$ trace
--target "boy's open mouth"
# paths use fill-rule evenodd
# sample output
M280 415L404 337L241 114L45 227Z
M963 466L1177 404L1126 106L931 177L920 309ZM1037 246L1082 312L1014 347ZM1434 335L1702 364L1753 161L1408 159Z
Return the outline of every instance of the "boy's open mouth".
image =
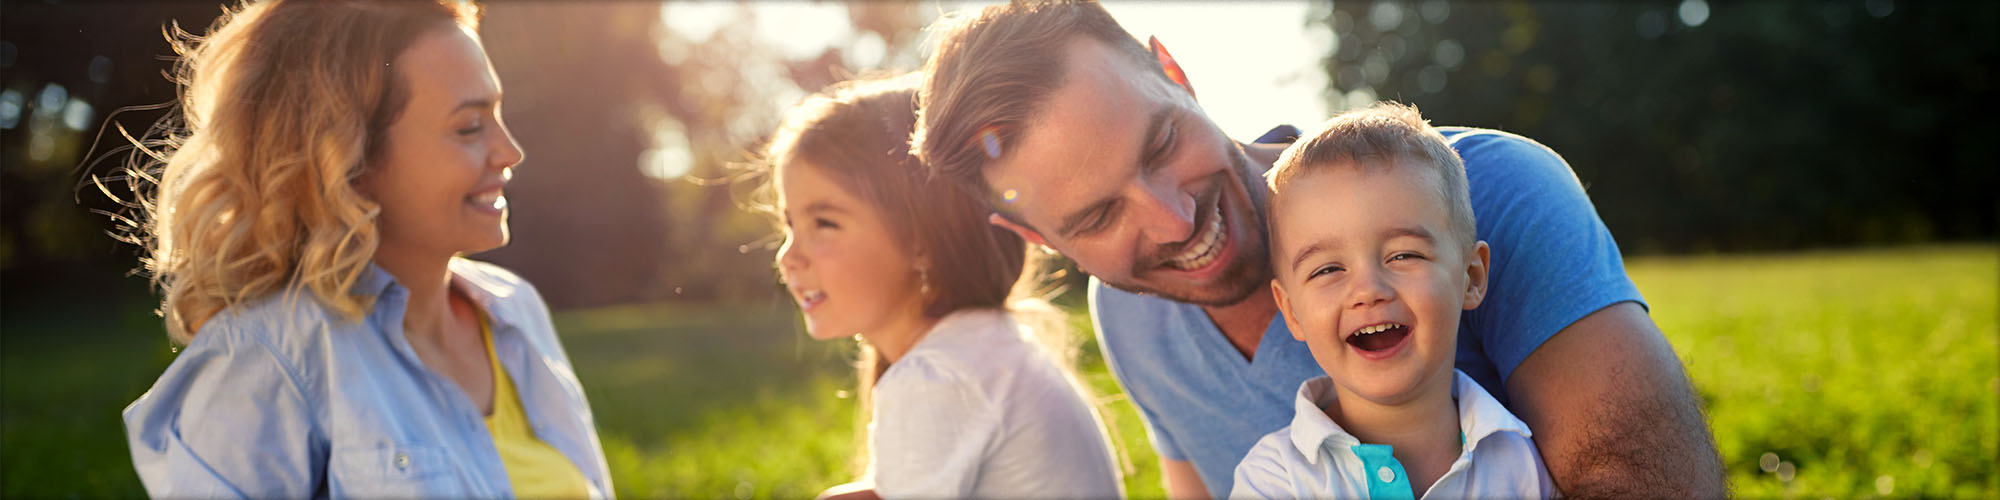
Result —
M1389 349L1397 345L1410 333L1410 327L1401 324L1392 322L1373 325L1359 329L1350 334L1346 337L1345 342L1363 351L1374 352Z

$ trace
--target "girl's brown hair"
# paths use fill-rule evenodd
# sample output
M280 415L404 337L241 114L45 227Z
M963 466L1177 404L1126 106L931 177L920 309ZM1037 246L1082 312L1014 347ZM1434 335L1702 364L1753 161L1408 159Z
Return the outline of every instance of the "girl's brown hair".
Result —
M375 224L379 206L360 195L351 183L383 143L383 134L402 111L408 97L393 62L421 36L438 29L477 28L479 8L464 1L270 0L246 2L218 18L203 37L174 28L169 37L180 55L175 76L182 89L176 114L134 145L146 154L126 170L137 197L136 216L125 239L146 248L141 264L164 295L161 311L171 339L185 345L208 318L233 305L282 290L291 299L308 290L321 304L349 318L360 318L373 301L350 291L372 258L380 238Z
M985 222L990 209L955 185L931 177L908 151L908 138L915 125L915 78L907 76L898 78L859 79L841 83L811 97L787 113L763 155L772 168L808 157L807 164L880 211L897 242L910 250L922 249L931 257L931 268L950 271L930 274L925 316L937 318L959 309L977 307L1004 308L1013 286L1024 273L1027 244L1016 234Z

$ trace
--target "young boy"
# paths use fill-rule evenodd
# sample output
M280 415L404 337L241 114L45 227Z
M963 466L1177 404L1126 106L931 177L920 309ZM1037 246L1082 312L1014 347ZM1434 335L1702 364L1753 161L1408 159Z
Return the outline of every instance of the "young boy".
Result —
M1490 249L1476 238L1463 164L1444 138L1411 107L1384 102L1369 108L1342 113L1286 150L1267 176L1270 192L1268 217L1276 302L1295 339L1303 341L1327 375L1311 379L1299 387L1292 424L1262 438L1236 468L1232 497L1295 498L1414 498L1419 491L1426 498L1546 498L1556 494L1526 425L1453 364L1461 310L1473 310L1485 296Z

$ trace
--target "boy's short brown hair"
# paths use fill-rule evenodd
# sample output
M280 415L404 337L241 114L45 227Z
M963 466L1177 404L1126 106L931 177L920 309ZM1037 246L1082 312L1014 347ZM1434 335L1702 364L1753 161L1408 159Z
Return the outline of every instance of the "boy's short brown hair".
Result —
M975 191L991 202L992 194L981 172L985 166L1004 157L1008 146L1020 137L1027 122L1040 114L1056 90L1065 83L1069 46L1080 37L1101 42L1164 78L1159 61L1097 2L1086 0L1016 0L1009 3L989 6L968 15L947 17L928 28L935 33L933 54L927 59L918 96L920 108L917 128L911 139L911 152L934 172Z
M1411 160L1435 174L1438 201L1445 204L1451 225L1450 231L1467 249L1477 243L1475 221L1470 204L1468 182L1462 160L1441 133L1427 123L1415 107L1384 101L1365 108L1351 110L1337 115L1286 149L1266 176L1273 207L1288 181L1304 174L1334 168L1397 168L1401 160ZM1266 215L1274 229L1279 215L1274 210Z

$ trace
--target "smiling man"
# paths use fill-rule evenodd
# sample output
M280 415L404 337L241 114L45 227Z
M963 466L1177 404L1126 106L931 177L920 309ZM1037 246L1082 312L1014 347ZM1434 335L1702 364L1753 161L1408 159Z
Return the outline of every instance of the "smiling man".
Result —
M1096 3L1064 1L1002 4L941 21L920 99L922 108L913 150L938 173L990 197L997 210L992 222L1061 252L1092 276L1091 311L1106 361L1145 419L1171 496L1221 496L1231 489L1231 471L1258 438L1288 423L1294 389L1320 369L1302 343L1294 342L1272 299L1264 209L1267 193L1260 179L1283 147L1269 144L1240 144L1225 137L1196 104L1192 90L1162 50L1143 47ZM1571 170L1555 152L1524 138L1494 131L1449 127L1441 129L1466 165L1479 237L1494 248L1488 303L1461 319L1456 364L1528 423L1558 488L1569 497L1718 497L1725 494L1720 461L1684 371L1624 272L1617 248Z

